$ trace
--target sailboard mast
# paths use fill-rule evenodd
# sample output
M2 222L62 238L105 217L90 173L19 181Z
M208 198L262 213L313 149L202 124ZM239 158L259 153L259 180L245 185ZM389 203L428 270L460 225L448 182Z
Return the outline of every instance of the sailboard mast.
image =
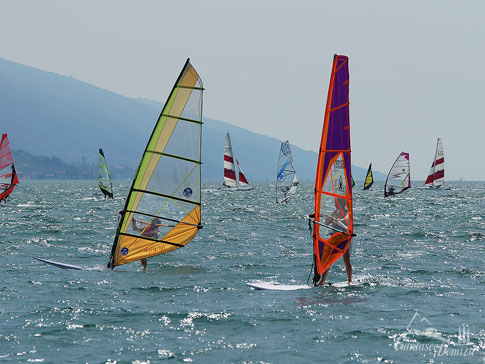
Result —
M434 188L440 188L444 183L444 153L443 146L441 138L438 138L436 148L434 159L428 176L425 182L425 187Z
M366 176L364 184L364 186L363 190L365 190L369 189L372 185L374 181L373 179L372 168L372 163L370 163Z
M229 133L226 133L225 139L224 152L224 179L223 186L226 188L238 188L235 171L234 161L231 143Z
M15 186L15 185L19 183L18 177L16 172L12 157L8 138L7 134L3 134L0 143L0 202L5 201L12 192Z
M294 163L288 139L287 141L281 143L279 156L278 161L278 165L276 179L276 202L279 203L286 202L291 196L295 194L299 184L294 166Z
M98 185L104 196L108 196L108 197L113 199L113 191L112 184L105 156L102 148L99 148L98 163Z
M203 84L188 58L163 108L147 144L130 189L124 208L120 213L120 218L108 265L112 269L119 265L162 254L181 248L193 239L201 227L201 188L201 173L202 102Z
M314 214L310 216L310 220L313 224L313 233L315 272L313 280L314 284L318 283L322 274L336 261L341 257L349 246L354 235L353 224L353 206L351 172L350 120L349 111L349 80L348 57L335 54L332 69L326 107L315 182L315 207Z
M385 183L384 190L384 197L386 197L402 193L403 192L411 187L410 176L410 170L409 153L401 152L391 168L389 172Z

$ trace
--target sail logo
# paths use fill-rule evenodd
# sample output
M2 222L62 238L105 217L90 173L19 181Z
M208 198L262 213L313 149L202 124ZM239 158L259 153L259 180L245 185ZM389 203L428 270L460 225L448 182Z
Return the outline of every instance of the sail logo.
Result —
M183 194L186 198L189 198L192 194L192 189L188 187L184 189Z
M291 153L290 151L289 144L290 143L286 142L281 146L281 150L284 155L287 156Z
M342 192L344 192L344 188L343 177L341 176L339 176L337 187L337 191L344 193Z
M286 175L284 171L282 171L282 172L278 174L277 178L279 182L283 182L286 178Z
M339 159L335 161L334 164L334 169L341 169L345 168L343 166L343 161L340 159Z
M129 251L130 250L126 247L123 247L120 252L121 255L124 256L128 255Z

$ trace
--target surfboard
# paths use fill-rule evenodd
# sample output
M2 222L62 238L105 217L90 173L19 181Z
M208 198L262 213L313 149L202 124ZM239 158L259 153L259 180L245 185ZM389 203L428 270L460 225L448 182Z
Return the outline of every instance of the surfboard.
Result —
M260 281L256 282L247 282L246 284L251 287L258 290L271 290L288 291L315 288L313 287L322 288L317 286L299 285L285 284L281 284L277 282L263 282ZM354 277L350 286L349 286L347 281L335 282L327 282L324 287L345 288L350 288L363 285L372 281L370 276L363 275Z
M68 264L63 263L49 260L44 259L36 257L32 257L35 259L41 262L54 266L58 268L65 269L79 270L83 270L85 269L84 267Z
M296 290L313 288L312 286L304 285L297 285L281 284L273 282L247 282L246 284L249 286L258 290L270 290L289 291Z

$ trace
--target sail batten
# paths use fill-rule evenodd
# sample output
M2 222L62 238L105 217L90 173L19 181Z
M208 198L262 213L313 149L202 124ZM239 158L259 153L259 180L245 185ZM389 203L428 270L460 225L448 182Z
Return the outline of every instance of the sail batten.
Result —
M288 140L281 144L280 149L277 172L276 181L276 202L278 203L287 202L290 197L295 194L299 186L299 182L297 178L290 146Z
M167 114L162 114L162 116L169 118L171 118L185 121L192 122L199 124L203 124L203 122L199 120L189 119L190 118L185 118L178 116L171 115Z
M193 239L201 227L200 201L201 169L202 105L202 82L197 73L188 60L187 60L162 110L148 142L139 165L123 209L112 249L108 267L112 268L119 265L162 254L181 248ZM173 222L175 224L163 224L162 220Z
M313 237L314 247L315 271L314 284L318 283L321 275L336 261L340 258L349 246L353 235L353 211L350 134L349 99L349 81L348 58L342 55L335 55L331 74L318 161L315 185L315 210L312 216L314 229Z

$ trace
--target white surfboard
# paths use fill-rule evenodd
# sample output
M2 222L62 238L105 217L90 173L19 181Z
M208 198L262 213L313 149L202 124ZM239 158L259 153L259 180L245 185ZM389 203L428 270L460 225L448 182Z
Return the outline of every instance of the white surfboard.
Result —
M315 286L301 285L281 284L277 282L263 282L259 281L257 282L251 282L245 283L249 286L255 289L262 290L271 290L288 291L304 289L308 289L316 287L321 289L322 287ZM349 286L347 281L337 282L326 282L325 287L345 288L347 287L351 288L353 287L362 285L370 282L370 276L358 276L353 279L351 286Z
M33 258L44 263L63 269L82 270L86 269L84 267L68 264L57 262L40 258L34 257Z
M293 285L281 284L273 282L253 282L249 283L248 281L247 285L253 288L260 290L271 290L288 291L313 288L312 286L304 285Z

